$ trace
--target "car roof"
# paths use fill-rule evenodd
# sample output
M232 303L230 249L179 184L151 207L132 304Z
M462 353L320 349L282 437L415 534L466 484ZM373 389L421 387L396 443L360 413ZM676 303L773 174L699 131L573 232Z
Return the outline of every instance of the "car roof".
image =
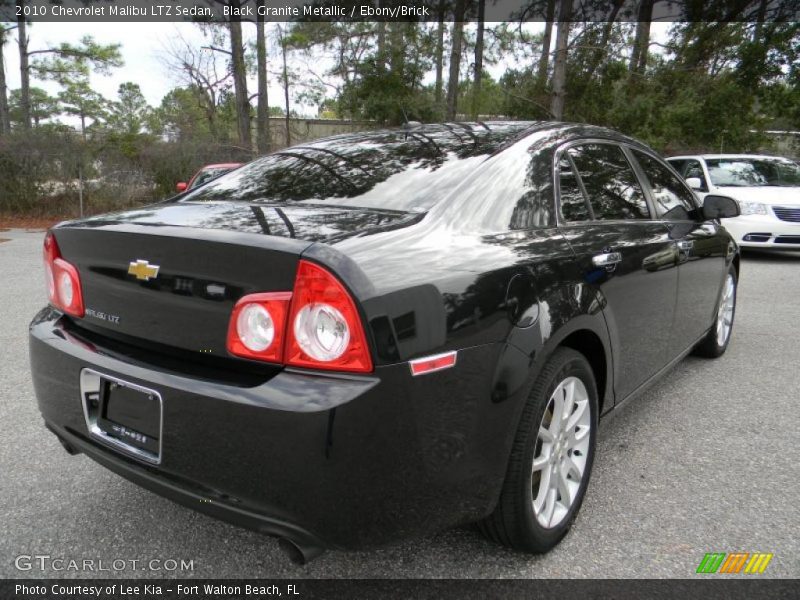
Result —
M758 154L696 154L694 155L681 155L668 157L667 160L678 160L695 159L699 158L708 159L765 159L790 161L792 160L781 156Z
M488 122L455 122L424 124L412 124L406 127L377 129L345 133L296 144L291 147L319 148L343 143L376 142L390 142L412 137L436 136L437 140L447 136L455 140L466 140L484 136L491 133L502 133L505 129L511 136L541 123L533 121L490 121ZM291 146L277 151L290 150Z
M481 141L490 137L496 140L505 138L505 142L497 147L496 152L500 152L512 143L522 140L532 134L545 132L553 134L546 136L539 147L554 146L580 138L599 138L628 143L639 148L650 150L645 144L609 128L579 123L546 121L497 121L462 122L452 122L429 124L416 124L400 128L362 131L341 134L304 143L297 144L294 148L301 147L312 149L332 148L361 143L391 143L410 138L415 138L422 143L430 142L435 145L445 141L445 146L456 147L460 141L465 145ZM291 147L276 152L291 151Z

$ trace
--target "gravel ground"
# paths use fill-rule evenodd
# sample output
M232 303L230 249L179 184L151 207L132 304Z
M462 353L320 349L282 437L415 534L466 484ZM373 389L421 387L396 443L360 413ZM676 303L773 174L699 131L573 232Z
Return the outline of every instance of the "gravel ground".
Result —
M275 540L213 520L172 503L123 480L83 456L69 457L42 424L35 402L28 368L27 324L44 301L40 233L11 230L0 234L0 270L2 274L0 334L0 491L0 577L52 577L93 576L91 572L43 570L19 571L14 566L16 556L42 554L70 559L115 560L192 560L194 570L172 572L131 569L103 575L225 577L433 577L437 578L596 577L691 577L705 552L762 551L776 554L764 576L800 578L800 502L798 386L800 363L800 254L746 255L743 260L736 325L727 355L716 361L687 358L651 390L601 422L598 451L589 492L572 531L552 553L537 557L522 555L489 543L471 528L459 528L370 553L330 552L301 568L290 563L279 550Z

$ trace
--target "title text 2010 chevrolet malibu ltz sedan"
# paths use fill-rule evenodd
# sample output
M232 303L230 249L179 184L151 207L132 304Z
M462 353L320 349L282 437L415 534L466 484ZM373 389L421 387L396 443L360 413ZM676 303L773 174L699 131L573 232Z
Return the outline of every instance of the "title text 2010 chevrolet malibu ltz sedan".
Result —
M702 206L674 170L643 144L602 128L556 123L435 124L341 136L278 151L172 200L139 209L59 224L45 236L44 256L49 303L30 324L30 353L34 385L45 423L70 452L81 452L137 484L198 510L278 537L294 560L305 561L327 548L366 548L476 520L491 539L526 552L550 550L568 530L586 492L594 456L598 418L637 393L691 351L714 358L724 352L731 336L739 262L738 248L717 219L739 214L732 199L709 195Z

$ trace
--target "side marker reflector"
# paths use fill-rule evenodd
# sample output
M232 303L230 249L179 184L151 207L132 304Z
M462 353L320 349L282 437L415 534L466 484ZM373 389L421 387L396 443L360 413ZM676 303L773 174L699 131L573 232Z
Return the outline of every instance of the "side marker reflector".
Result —
M445 353L426 357L409 361L411 372L413 376L421 375L453 367L456 363L457 351L452 351Z

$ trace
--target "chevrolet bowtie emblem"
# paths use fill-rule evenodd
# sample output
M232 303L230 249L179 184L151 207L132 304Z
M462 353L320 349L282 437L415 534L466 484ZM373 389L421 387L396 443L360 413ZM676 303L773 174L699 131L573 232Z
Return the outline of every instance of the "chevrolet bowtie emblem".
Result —
M128 270L128 275L134 275L137 279L146 281L157 277L160 267L157 265L150 265L147 260L138 260L130 262Z

